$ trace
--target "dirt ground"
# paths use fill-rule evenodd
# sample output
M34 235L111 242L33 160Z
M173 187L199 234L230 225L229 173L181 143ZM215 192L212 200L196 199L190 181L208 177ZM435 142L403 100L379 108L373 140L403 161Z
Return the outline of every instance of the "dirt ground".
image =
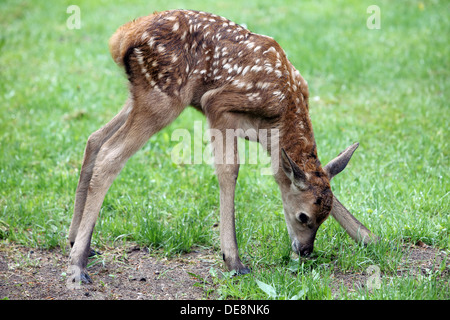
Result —
M13 300L35 299L62 300L102 300L119 299L134 300L145 299L158 300L205 299L205 291L197 285L202 281L198 279L210 277L209 269L216 261L212 253L207 250L195 250L178 258L169 259L156 257L146 249L136 246L106 250L100 255L90 258L88 271L93 283L81 286L81 289L70 289L66 284L67 278L65 273L67 265L68 253L64 254L61 249L47 250L38 250L17 246L13 248L0 246L0 299L7 298Z
M37 250L2 242L0 246L0 299L21 300L101 300L118 299L137 300L142 299L149 300L217 299L209 269L213 266L218 269L223 269L222 263L218 258L217 253L207 249L199 249L175 258L168 259L151 253L148 249L132 245L127 247L109 248L100 255L90 259L90 266L88 270L93 282L76 290L68 288L66 281L67 252L64 253L61 249L45 250ZM420 243L415 245L405 245L406 256L405 269L398 271L399 276L403 273L420 272L425 273L436 267L436 258L439 265L446 253ZM368 276L360 273L342 273L338 271L334 273L334 285L338 288L342 284L350 288L365 285ZM206 286L202 279L208 280ZM449 262L447 258L447 271Z

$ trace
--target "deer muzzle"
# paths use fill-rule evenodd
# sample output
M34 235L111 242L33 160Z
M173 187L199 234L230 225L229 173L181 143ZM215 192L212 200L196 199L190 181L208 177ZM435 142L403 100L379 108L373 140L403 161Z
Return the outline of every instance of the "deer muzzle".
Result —
M299 255L303 257L307 257L308 256L313 252L314 246L314 241L307 243L302 244L301 242L296 239L293 241L292 242L292 250Z

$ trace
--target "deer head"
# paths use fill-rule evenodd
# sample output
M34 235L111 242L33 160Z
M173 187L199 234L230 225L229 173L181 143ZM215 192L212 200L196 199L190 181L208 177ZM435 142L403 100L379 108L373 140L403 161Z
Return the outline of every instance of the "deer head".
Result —
M287 178L283 184L280 184L282 194L285 217L288 230L292 243L292 249L301 256L306 256L312 253L313 250L316 233L321 224L327 219L331 211L333 204L333 195L330 186L329 181L346 167L353 153L359 144L355 143L343 151L323 168L317 168L312 172L307 172L301 169L289 156L284 149L281 149L281 166Z

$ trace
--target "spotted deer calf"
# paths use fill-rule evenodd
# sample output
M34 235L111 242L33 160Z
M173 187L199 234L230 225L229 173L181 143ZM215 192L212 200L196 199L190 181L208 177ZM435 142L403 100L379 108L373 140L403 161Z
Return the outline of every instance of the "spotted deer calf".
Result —
M308 110L308 87L306 82L290 62L282 48L272 38L256 34L220 16L197 11L173 10L139 18L120 27L108 42L114 62L125 69L129 82L129 97L121 111L105 126L91 135L88 139L76 194L74 213L69 233L71 247L69 269L73 281L91 282L86 270L92 233L103 201L108 189L127 161L149 138L173 121L189 104L205 114L210 127L224 133L230 129L278 130L278 141L264 143L264 148L280 160L274 170L274 176L280 188L288 232L292 241L292 249L301 255L311 254L317 229L331 213L355 240L369 242L375 237L337 201L330 188L330 180L345 168L358 144L353 144L323 168L320 163ZM239 167L236 141L224 152L226 141L216 141L212 141L216 172L220 188L220 241L223 258L228 269L243 274L251 271L240 261L235 232L234 196Z

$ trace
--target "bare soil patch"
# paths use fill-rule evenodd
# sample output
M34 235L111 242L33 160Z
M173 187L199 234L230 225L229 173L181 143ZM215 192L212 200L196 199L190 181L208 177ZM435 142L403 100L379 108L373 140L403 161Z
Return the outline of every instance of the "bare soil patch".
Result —
M3 242L0 246L0 299L23 300L97 300L119 299L136 300L142 299L177 300L189 299L193 300L218 298L215 292L209 269L213 266L218 269L223 267L216 252L211 249L197 249L187 254L168 259L155 254L144 248L132 245L124 247L106 249L103 254L90 259L89 273L93 283L74 290L67 287L65 273L67 265L67 254L59 248L51 250L34 249ZM405 260L398 272L398 276L425 274L438 267L446 256L445 252L419 243L418 245L405 245ZM366 274L335 271L333 286L338 287L342 284L351 289L364 286L367 279ZM449 262L447 258L447 271Z
M201 283L200 277L204 279L209 276L209 268L216 262L212 251L206 250L194 250L190 253L177 258L170 259L157 257L149 252L147 248L142 248L135 246L124 248L118 248L106 251L101 255L90 258L88 270L93 282L75 290L67 287L65 273L67 265L67 254L63 254L61 249L45 250L37 250L19 246L7 247L3 245L0 248L0 299L6 298L10 299L86 300L125 299L129 300L146 299L168 300L177 299L205 299L207 294L204 289L195 284Z

